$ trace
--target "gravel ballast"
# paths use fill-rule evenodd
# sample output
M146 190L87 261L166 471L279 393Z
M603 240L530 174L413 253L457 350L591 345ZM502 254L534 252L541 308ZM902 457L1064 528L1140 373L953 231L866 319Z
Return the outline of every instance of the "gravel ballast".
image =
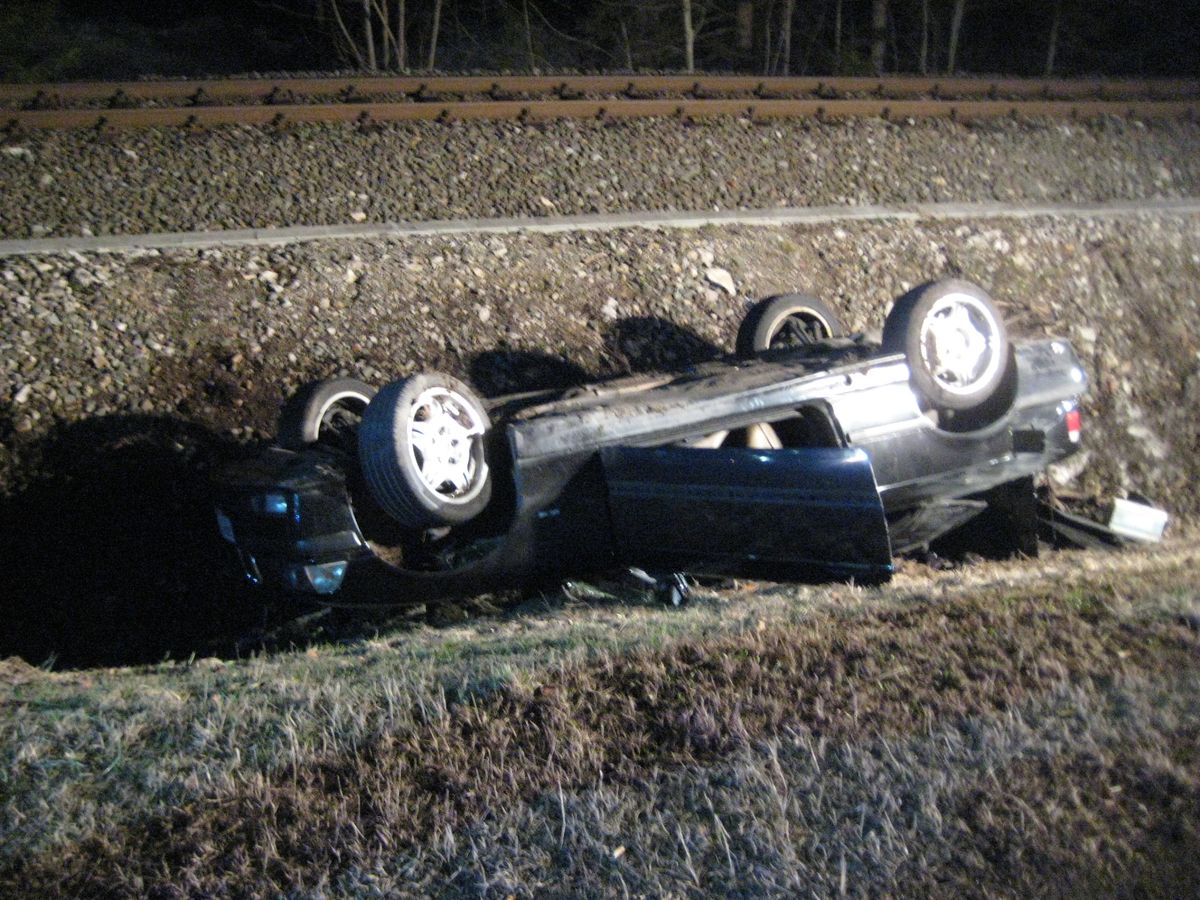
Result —
M910 223L580 233L337 241L263 249L148 252L130 257L76 254L8 260L0 270L0 388L3 484L16 491L38 464L91 428L186 429L200 442L268 437L283 399L305 380L342 373L378 384L429 367L471 379L482 392L492 394L648 368L675 366L731 349L738 322L752 300L774 293L805 289L835 304L850 329L878 327L893 297L929 277L956 275L976 280L994 293L1017 335L1057 334L1072 338L1092 378L1078 485L1095 492L1141 491L1183 515L1200 513L1198 435L1200 392L1200 221L1194 215L1111 220L1036 219L1028 222ZM736 295L721 286L717 268L729 272Z
M608 123L566 120L524 125L510 122L396 123L365 129L342 125L297 124L282 130L228 126L194 134L163 128L98 134L90 130L36 132L9 139L0 152L0 237L17 238L481 217L534 216L664 209L682 210L941 201L1086 201L1200 195L1200 124L1103 120L1086 123L1002 121L980 123L786 120L762 124L724 117L692 124L671 118Z

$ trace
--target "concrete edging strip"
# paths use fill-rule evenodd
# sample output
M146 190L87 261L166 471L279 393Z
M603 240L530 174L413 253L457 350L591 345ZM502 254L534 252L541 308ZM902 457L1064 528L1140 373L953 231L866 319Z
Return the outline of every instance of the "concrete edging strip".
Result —
M708 226L742 226L819 225L854 221L992 219L1044 217L1098 218L1143 215L1188 215L1200 213L1200 198L1180 198L1076 203L1005 203L997 202L840 206L699 212L664 211L502 219L466 219L420 222L303 226L273 228L82 237L0 240L0 256L48 255L75 252L127 253L148 250L203 249L227 246L267 246L316 241L486 234L598 231L633 228L693 229Z

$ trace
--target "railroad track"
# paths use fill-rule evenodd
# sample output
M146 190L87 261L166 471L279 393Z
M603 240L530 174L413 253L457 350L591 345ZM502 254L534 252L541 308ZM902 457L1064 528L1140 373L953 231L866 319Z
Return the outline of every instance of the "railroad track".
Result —
M983 119L1009 116L1083 118L1109 115L1145 118L1196 117L1200 114L1200 82L1179 80L1106 81L1097 79L1055 80L949 78L762 78L743 76L656 76L436 77L378 76L345 78L252 79L0 85L0 127L10 132L32 129L166 127L195 128L234 124L279 126L297 122L374 122L425 120L597 118L742 116L757 119L792 117L850 117Z

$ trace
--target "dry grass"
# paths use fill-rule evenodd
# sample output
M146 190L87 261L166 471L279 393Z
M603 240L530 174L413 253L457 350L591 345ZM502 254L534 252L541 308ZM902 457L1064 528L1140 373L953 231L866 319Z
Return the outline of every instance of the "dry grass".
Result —
M49 675L11 664L6 670L0 743L4 766L0 891L27 895L234 896L271 894L643 895L902 893L1088 894L1098 891L1179 896L1199 883L1200 639L1192 574L1200 554L1178 547L1118 558L1064 553L1041 564L1004 564L936 575L912 570L886 590L776 588L734 596L709 595L697 608L678 615L627 603L567 604L543 613L438 631L425 630L229 665L213 664Z

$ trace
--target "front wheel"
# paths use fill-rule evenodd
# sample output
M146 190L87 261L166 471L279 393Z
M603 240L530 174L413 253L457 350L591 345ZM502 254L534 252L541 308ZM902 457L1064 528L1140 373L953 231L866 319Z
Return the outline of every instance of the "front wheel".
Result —
M386 385L368 405L359 430L358 450L362 473L371 494L382 509L403 526L426 529L465 523L482 512L490 500L492 485L484 451L484 438L490 424L485 410L475 394L460 380L438 373L418 374Z
M906 355L914 388L935 408L958 411L976 408L992 397L1003 382L1009 358L1008 340L1000 313L987 293L976 285L959 279L949 279L924 284L898 299L884 324L882 347L886 352L902 352Z

